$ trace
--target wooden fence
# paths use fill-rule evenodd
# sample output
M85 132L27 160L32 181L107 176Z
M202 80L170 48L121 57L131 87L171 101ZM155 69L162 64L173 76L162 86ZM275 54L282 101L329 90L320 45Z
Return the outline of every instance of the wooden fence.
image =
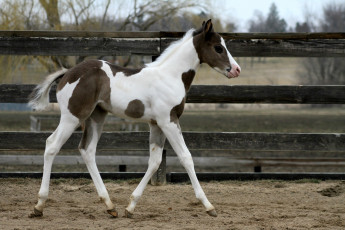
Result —
M343 166L345 162L345 133L334 134L326 133L316 134L294 133L238 133L224 132L220 133L196 132L185 132L184 137L189 148L193 150L235 150L244 151L242 158L217 157L194 157L195 165L206 166L225 166L235 164L252 165L256 171L261 171L261 166L280 165ZM173 41L181 37L184 33L174 32L116 32L112 33L98 32L87 32L15 31L0 31L0 55L71 55L75 56L100 55L129 55L133 54L153 56L157 56ZM270 34L262 33L240 34L222 34L233 55L238 57L243 56L294 57L345 57L345 33L298 33ZM264 103L297 104L345 104L345 85L331 86L202 86L198 85L192 87L187 97L187 103ZM148 150L148 132L106 132L102 134L98 149L127 150ZM40 149L43 153L45 139L49 136L50 132L0 132L0 150L35 150ZM200 179L208 180L213 179L285 179L311 178L332 179L345 179L345 173L331 174L318 173L310 174L243 173L241 174L231 173L198 174ZM35 85L14 85L2 84L0 88L0 103L27 103L27 97ZM97 156L98 164L109 163L121 165L140 164L147 164L148 156ZM13 164L41 164L44 156L32 156L0 155L0 163ZM317 157L309 157L291 158L283 153L292 151L339 152L342 157L331 158ZM80 141L81 133L76 132L65 145L64 149L75 149ZM79 164L81 157L64 157L56 159L58 163ZM187 180L186 174L176 173L168 173L166 177L172 181ZM141 177L142 173L112 174L103 174L102 177ZM282 154L276 158L269 158L259 155L264 151L278 151ZM1 177L14 176L40 176L41 174L33 173L29 174L1 173ZM177 159L168 156L166 163L172 165L178 164ZM84 176L87 174L64 174L52 175L65 177ZM256 156L246 156L245 150L258 152ZM55 91L54 87L51 93L51 101L56 102ZM167 142L166 149L171 148Z

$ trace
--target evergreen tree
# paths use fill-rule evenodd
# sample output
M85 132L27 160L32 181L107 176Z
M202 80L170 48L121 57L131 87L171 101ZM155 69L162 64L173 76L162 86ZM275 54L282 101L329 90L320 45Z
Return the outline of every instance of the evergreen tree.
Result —
M311 29L308 23L307 22L301 23L297 22L295 28L295 32L300 33L304 33L302 32L306 33L311 32Z
M272 3L271 7L270 5L270 10L266 20L266 26L265 24L266 30L266 32L286 32L287 24L285 20L284 19L280 19L278 11L276 6L275 3Z
M286 32L287 30L287 24L285 20L279 17L279 13L275 4L273 2L268 13L267 17L264 17L261 12L255 12L254 19L250 20L249 23L249 32Z

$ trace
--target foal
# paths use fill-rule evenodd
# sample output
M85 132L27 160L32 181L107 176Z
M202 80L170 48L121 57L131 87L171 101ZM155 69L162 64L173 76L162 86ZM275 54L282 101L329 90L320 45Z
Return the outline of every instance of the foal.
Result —
M134 119L148 123L150 127L150 155L147 172L130 197L130 202L125 211L126 218L132 216L136 205L151 177L160 165L164 143L167 138L188 174L195 192L196 198L200 200L209 215L218 216L214 207L208 200L197 179L191 155L184 141L179 123L179 118L183 112L187 92L191 85L197 69L201 63L206 63L229 78L238 77L241 69L229 52L222 37L213 31L212 21L208 20L199 30L189 30L182 39L169 46L165 52L154 62L147 65L141 69L130 69L117 66L101 60L89 60L81 63L69 70L64 69L48 76L42 84L37 86L33 98L29 103L36 110L43 110L49 104L49 91L54 82L60 78L57 88L57 100L60 106L61 114L60 122L57 128L47 140L44 156L44 168L42 181L38 196L38 202L30 217L38 217L43 215L44 205L48 197L51 169L54 158L64 144L81 122L85 122L85 129L79 147L80 152L85 162L100 197L107 207L107 212L114 217L118 216L115 206L110 199L95 162L96 146L101 134L105 118L108 112L124 118Z

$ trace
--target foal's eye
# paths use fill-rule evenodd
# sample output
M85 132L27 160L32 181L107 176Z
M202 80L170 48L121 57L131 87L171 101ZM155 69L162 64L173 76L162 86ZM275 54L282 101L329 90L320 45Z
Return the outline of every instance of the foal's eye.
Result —
M218 45L217 45L215 46L214 47L215 51L220 54L221 52L222 54L223 50L222 46Z

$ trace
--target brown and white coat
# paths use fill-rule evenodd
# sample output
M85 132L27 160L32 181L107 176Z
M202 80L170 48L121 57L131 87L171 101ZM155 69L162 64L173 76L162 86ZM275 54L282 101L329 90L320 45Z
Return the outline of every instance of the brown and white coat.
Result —
M199 183L195 173L191 155L184 141L179 123L179 118L183 112L186 95L191 85L200 63L206 63L229 78L239 76L241 69L227 49L223 38L213 31L211 20L209 20L198 30L189 30L182 39L171 45L167 49L156 61L147 65L141 69L132 69L120 67L101 60L91 60L85 61L69 70L62 70L47 77L45 81L37 87L36 93L29 104L35 109L42 110L49 102L48 96L51 85L58 79L60 79L57 89L57 98L61 111L61 117L59 125L52 135L47 139L44 157L44 170L38 202L31 217L41 216L45 202L48 196L50 175L53 159L62 146L81 122L85 122L85 128L79 149L96 187L98 194L105 203L109 214L114 216L118 215L100 176L95 160L96 146L101 134L105 116L109 112L121 117L147 122L150 126L150 155L148 168L146 174L130 197L130 202L126 210L126 216L130 217L149 180L161 162L164 143L167 138L186 170L191 180L196 196L203 204L208 214L216 217L216 210L208 200Z

